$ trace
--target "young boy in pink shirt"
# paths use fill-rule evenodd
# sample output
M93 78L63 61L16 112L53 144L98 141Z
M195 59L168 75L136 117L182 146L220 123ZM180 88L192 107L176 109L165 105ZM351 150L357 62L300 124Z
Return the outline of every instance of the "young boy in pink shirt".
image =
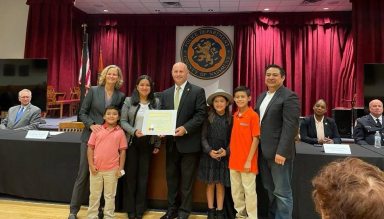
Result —
M104 115L104 123L101 130L96 132L92 132L88 144L88 160L90 172L90 192L88 214L88 219L98 219L98 210L100 203L100 198L104 188L104 197L105 201L104 214L104 218L114 218L115 202L115 198L118 178L124 174L123 170L125 161L127 145L127 140L124 132L118 124L120 116L119 109L115 106L110 106L106 108Z

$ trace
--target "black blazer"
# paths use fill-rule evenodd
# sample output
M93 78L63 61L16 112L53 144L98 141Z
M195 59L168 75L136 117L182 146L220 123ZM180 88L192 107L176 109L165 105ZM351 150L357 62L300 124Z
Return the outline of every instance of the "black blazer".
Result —
M357 144L364 145L374 145L374 136L377 130L381 133L381 137L382 139L381 144L384 145L384 141L383 134L384 128L382 123L382 127L377 127L376 122L372 117L370 114L368 114L356 120L356 125L353 132L354 139ZM383 118L382 116L382 121L384 121Z
M92 86L88 91L88 92L84 99L79 112L79 116L80 120L84 123L85 127L82 133L81 139L83 142L87 142L89 138L91 133L90 126L94 124L103 124L104 121L103 116L105 109L105 90L104 86ZM121 109L124 101L125 95L121 92L115 89L112 96L111 105L115 105Z
M308 117L305 117L302 121L300 125L300 135L301 141L311 144L317 144L318 142L317 136L316 125L314 115L312 115ZM324 131L324 135L334 141L334 143L339 144L341 143L341 139L338 130L337 126L335 122L332 118L326 117L324 117L323 121Z
M175 140L177 150L181 153L188 153L199 152L201 149L201 135L202 125L206 117L206 101L205 92L203 88L197 86L187 82L182 94L179 105L177 114L176 127L184 126L187 132L184 136L177 137L171 136L166 136L166 140L167 150L171 149ZM174 96L175 86L170 87L162 92L161 97L161 109L166 110L174 110Z
M275 159L276 153L288 159L293 159L295 152L295 138L298 132L299 124L300 109L299 100L297 94L283 86L281 86L275 93L268 105L261 122L260 148L264 158L269 159ZM257 99L255 110L260 116L260 106L267 93L263 92Z

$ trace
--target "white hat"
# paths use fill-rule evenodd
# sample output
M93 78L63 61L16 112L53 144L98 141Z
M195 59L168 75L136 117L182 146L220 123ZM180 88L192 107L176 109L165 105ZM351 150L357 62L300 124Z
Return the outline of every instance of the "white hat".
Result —
M207 104L212 105L213 103L213 99L218 96L223 96L229 103L230 104L234 103L233 102L233 98L232 95L231 95L225 91L221 89L217 89L215 92L210 95L207 99Z

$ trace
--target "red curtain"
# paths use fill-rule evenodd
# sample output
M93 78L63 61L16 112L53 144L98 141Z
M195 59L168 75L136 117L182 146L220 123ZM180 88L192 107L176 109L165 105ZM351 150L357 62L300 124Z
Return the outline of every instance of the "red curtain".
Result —
M334 106L343 106L353 95L356 78L353 72L354 68L352 37L350 33L351 27L351 13L346 12L328 13L273 13L269 14L259 13L204 15L87 15L75 9L72 0L51 1L47 0L29 0L30 9L26 45L25 57L46 57L50 60L48 83L53 85L59 90L64 91L77 84L81 52L81 23L88 23L89 43L92 74L92 84L96 84L100 49L102 53L104 66L111 64L119 65L123 71L125 83L122 88L129 96L138 75L145 74L152 76L156 84L156 90L160 91L170 86L172 82L170 71L175 59L176 26L193 25L234 25L235 31L234 87L247 84L252 90L253 104L258 94L265 90L264 81L264 69L267 64L274 63L282 65L287 71L286 85L298 93L302 101L302 114L310 114L313 102L319 98L325 98L331 110Z
M265 66L272 63L281 65L286 71L285 85L298 93L301 101L302 115L312 114L312 106L317 99L324 98L328 104L328 110L338 106L342 106L346 99L351 99L349 95L353 94L353 80L343 79L353 71L353 62L348 62L351 58L353 53L352 46L352 37L350 33L351 25L347 18L351 17L349 13L338 13L322 14L295 13L294 15L290 14L288 19L287 14L275 15L268 18L260 16L252 25L238 26L235 31L235 48L236 54L234 66L235 71L234 80L234 85L245 85L250 86L254 103L257 96L266 89L264 81ZM340 83L347 86L343 88L347 95L339 91L341 98L336 98L337 89L340 88ZM291 19L292 23L286 22Z
M384 1L380 0L349 0L352 2L353 24L353 30L355 42L356 58L356 72L357 76L356 79L359 82L356 87L357 99L357 106L364 106L364 91L363 93L364 67L364 63L384 63Z
M73 19L74 13L73 0L62 0L58 1L44 0L28 0L29 9L25 49L25 58L48 58L48 85L52 85L58 90L66 92L77 83L77 74L74 74L79 67L74 60L79 56L76 48L79 46L77 38L81 37L73 27Z
M159 91L163 90L172 84L171 69L175 61L175 54L176 28L171 26L141 26L143 27L136 26L112 25L108 22L99 25L90 29L91 54L98 57L92 57L91 65L93 72L97 72L99 51L101 50L103 59L104 66L115 64L122 68L125 83L122 89L128 96L133 90L137 77L142 74L150 75L155 82L155 89ZM93 81L96 81L97 75L93 73Z

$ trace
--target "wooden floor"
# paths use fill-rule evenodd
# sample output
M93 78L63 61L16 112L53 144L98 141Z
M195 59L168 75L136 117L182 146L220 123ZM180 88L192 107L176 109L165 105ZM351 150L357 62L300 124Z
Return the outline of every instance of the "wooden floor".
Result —
M68 217L69 209L69 205L59 204L51 204L45 203L24 201L12 200L0 199L0 219L65 219ZM145 214L143 218L146 219L158 219L165 213L158 211L150 211ZM83 206L78 214L78 219L86 219L87 208ZM189 219L204 219L207 217L204 215L198 215L194 214L189 217ZM116 213L116 219L127 219L127 215L123 213Z

